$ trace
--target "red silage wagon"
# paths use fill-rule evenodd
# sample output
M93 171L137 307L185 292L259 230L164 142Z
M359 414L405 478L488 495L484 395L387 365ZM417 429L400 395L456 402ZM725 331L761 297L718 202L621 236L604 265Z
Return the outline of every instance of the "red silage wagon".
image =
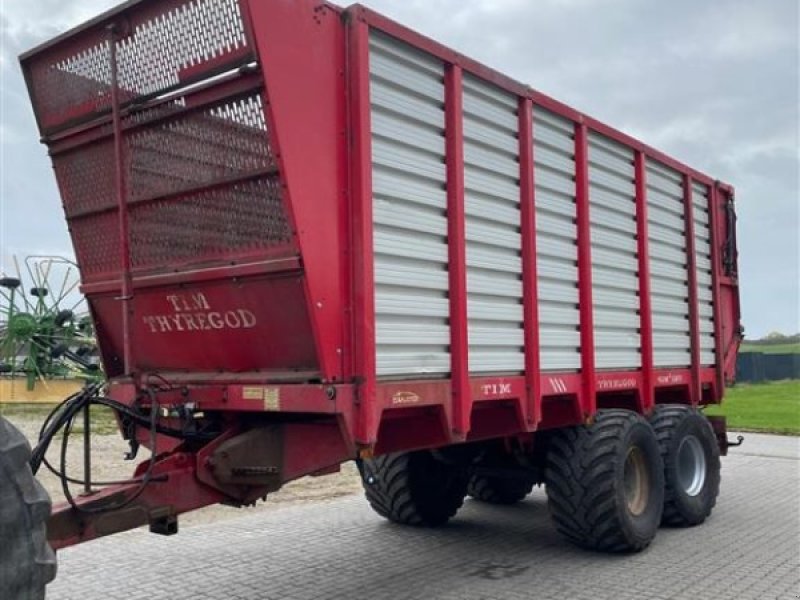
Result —
M534 90L359 5L345 9L317 0L134 0L25 54L21 60L43 141L49 149L109 381L103 391L93 388L67 402L49 423L58 430L92 402L114 407L133 450L140 444L155 451L130 480L55 508L46 529L54 549L148 523L154 532L172 533L180 513L213 503L250 504L297 477L331 471L345 461L358 459L367 497L378 513L396 522L439 526L455 513L468 493L479 500L512 503L544 482L557 528L579 546L609 551L640 550L649 544L660 522L697 525L711 512L719 486L719 454L727 449L724 421L707 419L698 408L719 402L733 373L740 338L733 188Z

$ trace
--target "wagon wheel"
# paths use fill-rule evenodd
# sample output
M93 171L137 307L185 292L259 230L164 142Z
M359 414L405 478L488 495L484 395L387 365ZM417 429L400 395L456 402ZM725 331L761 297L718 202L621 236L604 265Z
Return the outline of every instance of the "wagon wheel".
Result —
M24 260L22 270L15 256L11 268L0 274L0 372L6 377L24 378L28 389L32 390L37 380L44 382L51 377L82 376L96 378L98 373L96 340L85 300L78 290L79 274L76 265L69 260L57 257L29 257Z

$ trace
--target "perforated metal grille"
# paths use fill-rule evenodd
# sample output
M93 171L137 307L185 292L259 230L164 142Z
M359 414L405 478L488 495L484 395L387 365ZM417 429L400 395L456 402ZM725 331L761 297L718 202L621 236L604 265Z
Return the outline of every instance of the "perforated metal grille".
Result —
M53 162L65 209L68 216L96 210L116 205L114 156L113 140L109 138L76 150L55 156Z
M119 82L123 99L128 100L158 93L189 81L209 76L250 56L239 0L171 0L133 7L129 14L111 17L108 24L130 22L129 29L117 44ZM110 47L104 27L94 27L37 55L26 63L33 89L36 108L43 129L50 129L73 119L106 109L110 106Z
M290 231L283 211L279 184L274 180L263 179L211 190L191 196L138 205L131 212L131 259L133 268L153 268L180 263L215 259L257 250L263 247L288 242L290 238Z
M70 229L76 254L84 282L100 280L107 276L112 275L120 270L120 256L119 231L116 212L106 212L80 218L72 222Z
M126 195L129 208L131 266L147 270L228 259L288 244L291 240L291 230L283 204L282 193L268 137L260 92L254 92L245 96L224 101L202 110L179 114L181 103L140 113L126 121L124 138ZM91 281L112 275L120 269L113 138L106 138L68 153L55 155L54 161L84 278Z
M251 96L211 108L205 111L136 131L127 138L127 152L130 159L129 198L134 201L169 194L185 189L273 166L273 158L267 141L265 120L260 95Z

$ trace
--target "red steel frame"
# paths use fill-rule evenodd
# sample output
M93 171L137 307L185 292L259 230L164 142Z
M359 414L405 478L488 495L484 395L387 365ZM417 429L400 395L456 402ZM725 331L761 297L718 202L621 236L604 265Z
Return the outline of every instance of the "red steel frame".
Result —
M519 119L520 196L523 275L523 284L525 359L525 369L527 400L527 423L529 428L536 429L541 419L541 398L540 353L538 317L538 276L536 248L536 228L533 132L533 105L529 98L520 98L518 110Z
M595 378L593 301L589 182L588 145L588 130L584 122L575 123L576 213L578 260L581 366L582 382L581 386L583 415L586 420L594 414L596 407L596 383Z
M687 403L697 404L701 399L701 385L712 383L711 401L719 401L723 390L719 383L723 366L718 362L714 369L700 367L696 299L696 278L691 204L686 205L687 246L692 332L692 363L689 368L655 369L653 365L653 339L650 301L649 252L647 240L647 220L645 163L647 159L655 160L681 172L685 179L708 185L713 191L715 183L710 177L602 123L455 52L430 39L362 6L356 5L345 11L367 25L367 30L374 28L439 58L447 65L448 82L453 71L468 72L520 97L520 150L523 233L527 230L534 235L523 235L524 276L526 328L526 370L524 381L530 397L510 399L529 409L519 408L519 414L529 414L527 429L542 418L544 398L567 394L573 396L581 411L581 418L590 418L598 407L598 392L636 392L636 408L647 414L657 401L658 390L664 390L672 402L683 395ZM533 196L534 169L528 175L524 165L532 159L532 144L526 143L532 125L524 106L541 107L575 122L576 191L579 263L579 285L582 363L580 373L542 373L535 366L538 362L538 340L536 322L535 247L535 210L527 211L525 198ZM590 229L588 193L588 131L594 131L632 148L635 154L638 258L639 262L642 369L635 371L595 371L594 356ZM523 388L517 378L472 378L470 388L473 392L472 399L459 398L456 389L464 384L459 381L466 367L459 371L453 365L453 408L456 415L462 406L489 400L477 390L510 381L514 393L522 393ZM447 117L448 128L459 123L461 119L453 119L449 102ZM718 217L711 209L712 229L716 230ZM722 319L719 302L714 303L718 323ZM454 341L466 339L466 334L451 333ZM720 263L715 259L712 267L716 278ZM453 429L460 432L461 417L454 424ZM448 177L452 171L452 161L448 159ZM426 390L437 384L425 381ZM370 164L365 162L361 169L370 170ZM441 395L435 403L443 403L445 395ZM457 136L448 131L448 141ZM378 387L394 384L375 382ZM453 195L448 179L449 199ZM451 256L458 252L451 246Z
M652 312L650 290L650 268L648 235L648 222L646 176L646 159L644 153L640 150L635 152L635 179L638 265L639 273L640 329L642 385L639 394L639 407L641 411L646 413L651 410L654 402L653 359L653 341Z
M463 99L462 70L458 65L450 65L445 75L445 112L447 193L448 245L450 348L451 364L451 388L453 407L453 431L456 436L466 436L470 429L471 407L471 395L469 389L467 296L466 263L464 164L462 107Z
M657 401L718 402L731 367L726 342L735 347L738 334L724 327L739 328L735 279L721 275L720 247L727 232L720 216L720 204L733 190L618 131L361 6L345 9L308 0L289 3L240 1L248 36L261 60L262 76L240 74L188 94L187 111L241 85L252 90L253 80L263 77L263 98L269 141L276 158L292 239L288 252L262 253L238 264L210 266L176 273L132 274L133 295L184 284L296 277L300 283L318 364L314 379L294 372L165 372L158 375L185 386L198 406L230 415L231 428L224 435L234 435L253 412L285 412L326 417L318 430L287 424L287 479L323 470L354 456L498 437L584 422L605 405L635 395L634 409L647 414ZM374 28L439 58L445 65L445 104L451 377L437 380L386 381L376 378L374 271L372 203L369 35ZM470 377L468 359L463 143L462 77L468 72L518 96L525 372L521 375ZM626 145L634 151L642 365L639 371L599 371L595 370L588 148L590 130ZM539 367L539 346L534 155L532 131L537 109L552 111L575 123L575 144L581 372L542 373ZM683 175L689 279L692 363L688 369L654 369L647 220L646 161L651 158L679 171ZM714 368L701 369L691 185L693 181L709 186L717 362ZM179 512L220 498L204 462L195 462L197 481L172 508ZM72 148L99 138L92 122L55 133L48 139L54 149ZM130 269L126 235L127 208L121 171L117 177L123 273ZM140 372L137 380L118 378L110 395L132 405L139 385L147 384L148 373ZM160 437L159 450L170 452L162 469L175 471L178 480L187 468L176 443ZM84 287L91 300L125 291L125 279L94 281ZM136 373L136 357L126 328L125 374ZM119 121L119 99L114 99L114 141L118 147L124 133ZM144 504L163 502L160 490L144 495ZM23 65L51 48L47 45L23 57ZM87 537L71 532L61 540L65 545ZM313 43L330 52L297 52ZM155 3L128 3L125 11ZM147 433L139 430L139 441L147 444Z

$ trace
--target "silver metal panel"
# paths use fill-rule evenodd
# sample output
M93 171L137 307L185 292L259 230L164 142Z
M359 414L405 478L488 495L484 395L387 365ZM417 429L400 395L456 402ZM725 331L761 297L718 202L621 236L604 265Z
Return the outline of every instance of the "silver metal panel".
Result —
M671 209L675 207L674 203L666 197L661 198L670 204L666 206L653 204L648 206L648 222L653 226L663 229L669 229L680 233L684 232L683 212L677 213ZM653 196L649 192L648 197Z
M649 251L651 260L667 262L676 265L686 267L687 258L685 249L680 247L676 244L665 244L658 239L658 234L654 233L650 235Z
M677 282L672 280L660 279L655 279L651 284L651 294L655 294L659 296L675 298L686 300L689 295L689 287L687 283L683 282Z
M505 153L494 148L487 147L467 139L464 145L464 160L467 165L474 165L498 175L504 176L512 180L516 180L519 176L519 165L515 157L506 155Z
M593 214L592 223L596 231L602 228L609 230L621 232L629 237L635 236L637 231L636 222L628 216L601 208L595 207Z
M483 196L479 193L474 191L470 191L465 200L465 210L467 214L484 220L488 222L494 222L506 225L516 226L519 222L520 217L518 204L500 201L496 198Z
M631 149L591 130L588 136L590 224L592 267L595 367L599 369L634 369L641 366L639 301L638 294L638 258L636 221L634 155Z
M556 303L540 300L538 311L540 320L545 320L554 325L561 325L570 326L580 317L577 308L569 308L560 303Z
M371 63L376 55L386 55L391 56L396 64L409 64L415 67L420 74L427 72L436 76L441 75L442 71L440 62L424 52L409 45L401 43L394 38L377 33L372 32L370 39L370 61Z
M574 123L536 106L533 112L533 123L537 244L538 300L541 370L546 371L580 370L581 362L580 350L577 251L576 207L575 200Z
M699 286L706 286L711 287L712 283L712 276L710 272L706 271L699 272L697 277Z
M370 88L372 135L373 218L377 369L378 377L415 377L444 374L450 371L449 343L448 264L444 127L444 66L440 61L392 38L373 32L370 37Z
M493 126L504 129L510 134L514 134L518 126L518 120L516 116L516 106L513 108L501 105L486 97L475 93L465 86L463 97L463 108L465 115L491 123Z
M439 103L435 103L404 92L393 87L379 79L371 80L370 93L372 111L384 110L417 122L435 127L439 126L443 115Z
M657 329L687 333L690 331L690 324L688 319L680 315L671 315L666 313L662 313L654 317L654 327L657 320L658 325Z
M653 353L655 366L661 366L688 365L691 361L691 355L689 351L682 351L668 350L654 347L654 351Z
M401 288L407 286L409 282L413 280L416 293L423 289L438 290L446 293L448 287L448 279L442 276L442 266L438 263L426 260L411 260L393 256L386 256L376 255L375 260L375 283L387 286L396 286Z
M700 355L700 359L701 365L708 366L713 366L716 362L716 357L714 352L701 350Z
M594 317L595 323L610 331L615 331L619 329L625 329L630 330L630 320L629 311L623 308L619 308L615 306L600 306L594 312Z
M463 78L465 187L468 335L470 372L477 374L496 373L518 373L524 370L521 239L519 202L520 198L517 128L517 97L468 74Z
M637 252L637 242L635 237L629 234L619 233L596 225L592 222L591 233L591 237L593 249L597 247L615 251L629 257L632 255L635 257ZM596 212L601 212L597 209Z
M445 143L444 138L437 132L437 128L433 126L426 128L421 127L416 123L404 116L376 110L371 115L373 133L384 139L403 139L404 144L426 151L433 151L440 154L444 153Z
M465 164L465 187L468 193L474 191L478 191L485 196L493 196L502 200L512 201L519 198L518 183L510 178L502 176L498 176L489 171L481 171L477 169L469 169Z
M518 150L518 144L516 139L508 136L506 130L500 130L489 124L475 119L465 121L463 132L464 138L478 142L484 145L504 152L513 156Z
M554 327L540 333L540 343L548 347L561 348L577 348L580 343L580 336L579 331L575 330L571 327L556 328Z
M698 307L698 321L700 333L700 356L701 364L705 366L712 365L716 362L716 343L713 316L714 311L712 286L711 241L711 233L709 227L709 187L695 182L692 187L692 209L695 240Z
M679 316L688 320L688 302L684 299L672 298L659 294L655 294L651 292L651 302L653 317L653 329L660 329L663 327L657 325L658 320L662 315Z
M635 273L628 269L619 269L609 266L599 266L595 265L593 268L593 285L596 287L603 287L627 291L635 295L638 291L639 283L638 278Z
M686 283L686 266L673 264L663 261L651 262L650 268L652 280L661 279L669 279L681 282Z
M650 209L648 212L648 218L657 222L655 216L659 211L668 212L682 219L684 214L684 207L681 197L674 195L665 193L654 187L650 183L648 179L647 189L648 205L652 205L652 215ZM651 176L648 170L648 178Z
M593 265L616 268L623 271L635 272L638 266L638 262L634 253L613 250L599 246L593 246L592 251L592 255Z
M648 160L646 166L650 271L654 356L654 366L659 367L685 367L691 363L691 347L689 315L689 276L687 266L686 242L682 175L673 169L655 161Z
M373 192L376 197L387 199L395 199L425 205L439 210L446 201L446 193L439 183L410 175L393 169L383 168L373 168Z
M541 167L548 168L557 172L574 172L575 162L571 153L560 149L555 149L544 145L537 149L536 158Z

